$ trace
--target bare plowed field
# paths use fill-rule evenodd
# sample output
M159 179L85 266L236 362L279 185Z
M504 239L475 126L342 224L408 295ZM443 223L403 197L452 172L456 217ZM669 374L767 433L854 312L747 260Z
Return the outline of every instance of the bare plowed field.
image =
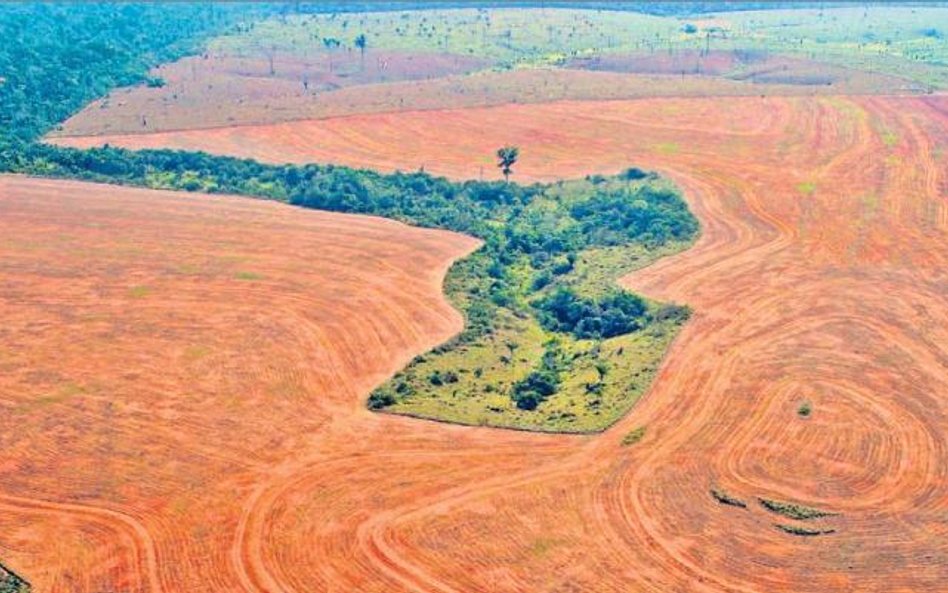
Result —
M560 437L454 427L363 412L360 403L372 381L459 326L438 295L437 282L448 261L474 246L463 238L366 220L378 242L338 237L333 217L262 204L9 179L3 185L3 317L14 320L3 352L4 438L8 475L1 523L10 564L54 590L69 591L75 578L132 590L448 592L550 591L755 592L932 592L948 583L948 177L946 99L832 97L575 103L365 116L302 124L136 137L114 143L195 148L278 161L322 160L389 169L425 169L457 177L495 174L489 155L506 142L522 148L514 179L548 179L641 166L659 169L679 182L704 228L696 247L629 276L623 283L650 296L690 304L696 312L674 344L652 389L622 422L598 437ZM262 276L231 289L209 275L231 255L238 270ZM174 279L172 261L189 255L203 272L192 284ZM624 447L623 437L644 425L644 438ZM182 224L202 212L218 222ZM57 242L36 242L40 229Z
M730 63L719 54L690 63L686 55L666 62L655 56L646 59L617 57L575 61L576 69L538 68L457 74L484 66L483 61L443 54L367 54L364 68L342 76L339 70L330 75L326 63L285 56L270 76L266 57L243 57L191 58L159 69L169 83L159 89L142 86L120 89L103 99L94 101L51 134L55 142L73 142L75 136L103 136L228 127L401 111L450 109L523 103L532 104L566 100L616 100L649 97L768 96L804 96L834 94L919 93L921 86L895 77L788 58L765 58L742 69L731 68L731 78L695 73L696 63L718 75Z

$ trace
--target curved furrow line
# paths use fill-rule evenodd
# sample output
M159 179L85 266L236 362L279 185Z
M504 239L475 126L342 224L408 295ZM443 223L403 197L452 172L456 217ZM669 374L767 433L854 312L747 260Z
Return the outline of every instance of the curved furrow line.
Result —
M135 544L136 569L140 581L150 592L159 593L163 590L161 581L155 542L146 527L133 516L111 509L72 503L44 501L4 494L0 493L0 505L12 513L24 513L75 516L117 527L119 531L127 533Z

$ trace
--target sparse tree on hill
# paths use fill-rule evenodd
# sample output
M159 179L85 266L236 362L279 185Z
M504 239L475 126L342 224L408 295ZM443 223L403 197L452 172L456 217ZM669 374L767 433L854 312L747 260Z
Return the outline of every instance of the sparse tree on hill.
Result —
M600 360L595 363L594 367L597 372L598 378L598 383L602 383L609 370L609 365L604 361Z
M515 146L505 146L497 150L497 156L499 160L498 165L504 175L505 181L509 182L509 176L512 172L513 165L517 162L519 154L519 148Z
M330 37L323 37L322 42L325 48L327 49L329 58L329 70L331 74L333 71L333 63L332 58L333 54L333 50L341 45L341 43L338 39Z
M364 56L367 44L367 40L365 34L360 34L354 39L355 46L360 49L360 66L363 71L364 69Z

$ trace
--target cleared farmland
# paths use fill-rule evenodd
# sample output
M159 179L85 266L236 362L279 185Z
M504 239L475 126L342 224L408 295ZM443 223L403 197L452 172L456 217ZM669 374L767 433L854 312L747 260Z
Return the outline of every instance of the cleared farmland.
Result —
M523 150L514 178L546 180L641 166L663 170L683 188L704 231L695 248L626 277L622 283L650 297L690 304L696 312L676 340L650 392L613 429L598 437L547 436L451 426L369 414L361 406L368 389L407 359L458 329L459 320L442 301L437 285L449 261L474 247L469 239L365 219L392 231L364 253L322 215L244 201L207 200L168 194L6 178L0 200L4 211L3 305L33 339L0 356L7 371L26 360L48 379L42 393L25 371L5 373L5 439L14 479L2 500L4 532L20 534L3 557L50 590L68 590L73 574L96 580L89 585L136 590L363 591L935 591L947 580L948 444L948 279L948 105L945 98L758 98L552 104L360 116L315 122L100 139L117 145L195 148L274 161L330 161L390 170L419 168L460 178L493 174L492 150L511 142ZM61 320L102 325L100 347L68 339ZM186 253L203 276L170 285L169 264ZM169 359L139 347L158 332L176 344L176 327L188 344L153 350L182 353ZM108 244L90 227L92 209L117 210ZM122 369L115 386L68 374L69 368ZM194 209L227 222L181 225ZM128 423L103 422L108 395ZM50 246L30 240L39 227L61 239ZM248 256L243 245L256 245L274 259ZM43 282L16 283L23 274L51 276ZM54 214L72 202L76 214L59 221ZM195 377L212 382L191 399ZM188 372L188 390L175 386L174 376ZM120 257L147 268L130 274ZM117 241L125 231L150 241ZM286 234L297 223L320 229ZM299 265L293 282L280 270ZM122 323L108 319L126 306ZM221 352L217 340L236 341Z
M737 69L731 52L696 58L693 51L669 57L663 54L632 54L574 61L571 68L533 68L510 71L483 70L466 74L451 74L450 67L459 70L477 62L463 56L366 52L368 74L359 71L359 57L348 57L329 74L326 56L276 55L275 75L269 75L266 56L190 58L158 69L155 74L168 82L161 88L142 86L119 89L102 99L92 102L50 135L54 142L60 137L132 134L251 125L412 110L431 110L570 100L615 100L649 97L767 96L795 96L851 94L912 94L923 90L917 84L889 75L860 71L793 58L766 58ZM402 71L378 70L389 56L400 56L396 66L415 66L417 70ZM718 67L718 63L730 64L734 72L725 77ZM342 78L338 70L346 67L355 68L350 76Z
M210 41L204 54L154 68L151 83L115 90L66 120L51 136L115 135L288 122L361 114L575 100L614 100L646 97L787 96L877 94L919 94L945 88L945 45L937 25L948 12L940 7L866 7L731 13L721 18L689 20L625 12L557 9L435 10L416 15L400 12L295 16L267 20Z

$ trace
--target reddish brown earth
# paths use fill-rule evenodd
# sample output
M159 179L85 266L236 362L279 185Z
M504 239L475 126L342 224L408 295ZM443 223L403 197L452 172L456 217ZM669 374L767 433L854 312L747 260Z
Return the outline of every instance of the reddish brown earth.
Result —
M431 233L428 248L408 247L404 226L360 256L355 237L340 240L331 224L312 237L298 229L332 217L269 205L74 185L7 179L3 191L3 306L19 345L0 359L10 409L3 432L13 482L4 501L5 558L51 590L70 590L70 577L135 590L496 592L500 591L809 592L928 592L941 590L948 577L948 139L946 99L836 97L575 103L361 117L305 124L163 136L164 141L268 159L325 160L390 169L418 167L457 177L477 176L489 153L507 141L522 147L517 180L567 177L633 165L658 168L679 182L704 228L695 248L630 276L623 283L652 297L689 303L695 310L649 393L628 416L600 437L559 437L457 427L365 413L360 406L370 383L458 326L438 295L437 282L448 260L473 246L455 236ZM241 269L262 272L265 290L235 283L230 272L189 285L159 272L175 256L206 257L235 250ZM755 497L792 501L839 514L810 523L836 532L812 538L783 533L773 523L797 523L761 509ZM708 492L714 486L748 503L747 509L721 505ZM52 381L73 381L85 390L58 400ZM189 363L183 352L191 344L209 344L209 358ZM132 283L157 287L138 301L121 297ZM640 443L622 448L621 437L640 425L648 429ZM288 377L292 396L266 395ZM219 222L183 222L210 210ZM810 418L796 414L803 400L813 403ZM255 216L280 218L275 228ZM40 230L56 242L35 241Z
M289 122L291 126L300 120L333 118L360 114L402 112L409 106L413 110L436 110L569 100L612 100L651 97L771 96L803 96L823 94L904 94L921 92L919 85L884 74L862 72L799 59L780 57L745 57L743 66L732 52L718 52L702 58L694 53L604 56L593 60L576 60L571 69L539 68L498 71L482 70L486 63L463 55L367 52L363 68L356 52L338 54L334 73L329 73L324 51L308 55L276 55L274 75L270 75L267 57L193 57L159 68L156 73L169 83L157 89L144 86L118 89L102 100L94 101L51 134L54 142L83 142L69 137L149 133ZM701 73L694 74L695 64L700 64Z
M834 94L850 94L858 88L875 89L876 93L892 92L901 89L923 90L919 85L895 76L868 72L793 56L775 55L765 52L749 50L737 51L710 51L684 50L675 52L657 51L646 53L615 53L586 58L573 58L567 62L566 67L601 72L616 72L638 74L723 77L731 80L753 82L762 94L799 94L787 91L785 85L809 86L810 93L819 92L816 87L829 87Z
M162 80L165 85L156 87L142 85L117 89L105 97L94 101L63 124L64 134L91 134L121 131L134 133L227 125L252 122L290 120L300 116L319 117L338 114L344 105L351 105L344 113L361 112L379 101L380 92L372 89L398 83L394 88L409 88L425 81L466 74L486 68L491 62L477 57L442 53L374 50L347 50L286 53L259 49L246 55L214 54L187 57L154 69L150 75ZM353 98L369 93L369 100Z

